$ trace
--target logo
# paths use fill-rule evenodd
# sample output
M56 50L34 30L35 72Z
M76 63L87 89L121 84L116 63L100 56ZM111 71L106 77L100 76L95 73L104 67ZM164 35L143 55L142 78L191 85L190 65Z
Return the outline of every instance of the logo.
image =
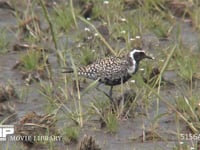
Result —
M0 125L0 141L6 141L7 137L6 139L7 135L15 134L14 133L14 125Z
M57 136L51 135L53 136L43 135L23 135L25 136L19 135L14 135L14 125L0 125L0 142L3 141L18 141L35 142L41 142L45 141L43 142L50 141L62 141L62 136Z

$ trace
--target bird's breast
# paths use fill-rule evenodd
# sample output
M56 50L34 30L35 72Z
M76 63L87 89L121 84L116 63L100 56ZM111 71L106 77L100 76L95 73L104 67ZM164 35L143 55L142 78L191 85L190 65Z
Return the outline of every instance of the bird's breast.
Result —
M129 63L127 70L128 70L128 73L132 75L133 74L137 71L137 68L138 66L136 62L133 58L129 57L128 61Z
M128 69L128 73L130 74L134 74L137 70L137 66L135 65L131 65L133 66L129 66Z
M131 77L131 75L127 74L120 77L116 78L105 78L107 77L103 78L100 78L99 81L101 83L103 83L110 86L118 85L124 83L130 79Z

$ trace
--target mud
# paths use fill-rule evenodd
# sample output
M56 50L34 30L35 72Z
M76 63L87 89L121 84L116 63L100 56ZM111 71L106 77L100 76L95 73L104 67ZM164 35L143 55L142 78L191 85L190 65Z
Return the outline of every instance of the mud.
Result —
M138 149L142 150L149 149L147 150L161 149L165 150L172 149L178 142L176 136L173 131L176 131L175 120L176 115L174 114L167 108L165 103L161 102L159 104L159 114L163 115L156 124L153 124L155 118L157 102L153 103L147 114L143 115L142 112L145 112L145 108L142 108L142 99L138 98L139 107L134 110L138 110L138 113L134 117L123 120L119 120L119 126L115 134L107 133L106 129L101 129L98 120L91 120L83 125L79 139L80 141L85 134L92 135L96 142L102 149L109 150L123 150ZM6 29L6 37L9 42L8 46L9 52L0 55L0 82L5 83L10 82L14 85L18 92L25 95L15 99L10 100L15 106L15 110L16 116L14 120L9 121L10 124L14 124L29 112L36 112L39 114L44 114L47 101L45 99L39 92L39 83L34 83L30 85L26 85L25 81L23 80L19 71L12 69L23 53L23 51L12 51L12 47L16 42L18 40L16 36L16 31L12 31L12 27L16 27L16 19L12 14L10 10L0 9L0 29ZM198 48L199 38L199 34L197 34L188 22L177 21L177 26L174 30L174 34L178 28L180 28L182 40L184 45L195 50ZM173 36L169 38L169 41L160 41L156 39L154 34L143 34L143 39L155 39L152 43L146 40L146 47L151 49L155 43L157 48L150 51L156 56L159 46L163 48L168 46L168 43L174 40ZM49 53L49 60L54 77L54 82L60 82L62 74L61 74L55 53ZM168 85L161 87L161 96L168 101L173 103L175 100L171 98L176 95L179 89L176 88L176 85ZM89 105L91 101L98 98L102 100L106 99L100 92L92 88L89 92L82 97L82 101L85 105ZM169 70L164 73L164 79L172 83L178 83L180 88L186 84L182 83L175 70ZM143 141L142 139L146 131L153 131L157 132L160 138L157 140L149 140ZM57 149L77 149L78 145L77 143L67 145L60 142L56 143ZM2 150L7 146L11 149L20 149L23 147L21 143L15 143L13 142L8 145L5 143L0 146ZM70 121L66 117L58 121L58 126L62 127L63 125L67 125ZM61 44L62 43L67 41L69 45L73 45L75 43L73 38L67 37L70 39L60 39ZM184 122L179 126L184 130L186 126ZM47 147L38 147L32 149L47 149ZM105 92L108 88L104 86L100 86ZM61 111L59 114L62 117L66 114ZM0 122L9 115L0 118ZM198 79L195 85L200 85ZM196 91L198 91L200 87L196 86ZM73 37L76 33L70 33ZM49 45L53 45L50 41ZM48 43L44 43L46 46ZM90 81L86 82L90 84Z

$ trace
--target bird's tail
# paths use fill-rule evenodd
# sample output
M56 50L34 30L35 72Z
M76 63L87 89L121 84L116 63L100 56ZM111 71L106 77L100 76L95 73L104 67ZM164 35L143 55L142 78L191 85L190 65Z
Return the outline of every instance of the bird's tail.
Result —
M73 73L74 72L73 68L69 68L71 67L67 68L63 68L62 74L63 73Z

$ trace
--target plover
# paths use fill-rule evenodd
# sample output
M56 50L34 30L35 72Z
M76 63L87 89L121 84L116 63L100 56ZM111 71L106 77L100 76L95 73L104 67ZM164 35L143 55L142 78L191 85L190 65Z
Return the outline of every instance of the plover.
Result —
M147 58L150 59L154 59L151 57L146 55L144 50L138 49L133 49L126 55L122 57L116 57L112 56L100 59L98 59L93 63L86 66L79 67L77 70L78 75L94 80L98 80L100 84L103 84L108 85L111 87L109 93L109 94L104 93L112 100L112 92L113 86L118 85L124 83L130 79L132 75L136 73L138 69L139 65L139 62L143 59ZM74 72L73 68L64 68L66 69L62 72L65 73L70 73Z

